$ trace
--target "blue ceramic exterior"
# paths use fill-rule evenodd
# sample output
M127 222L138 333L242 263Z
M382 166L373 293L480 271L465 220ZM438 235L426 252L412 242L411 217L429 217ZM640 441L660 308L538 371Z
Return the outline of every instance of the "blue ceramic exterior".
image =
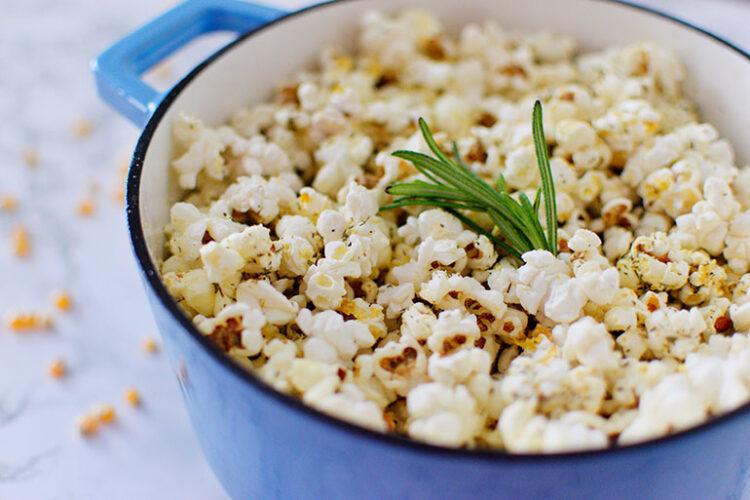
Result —
M149 256L141 225L139 191L143 160L156 127L175 96L191 81L191 73L158 105L163 97L141 82L138 74L198 34L217 29L252 30L282 15L281 11L230 0L190 0L113 46L93 65L101 96L138 125L148 122L136 148L130 173L127 199L129 224L135 253L143 270L147 293L200 444L216 475L233 498L346 499L370 498L387 499L495 498L500 499L580 498L585 499L750 499L750 404L695 429L647 443L602 451L548 455L510 455L503 453L445 449L376 433L333 419L273 390L237 366L200 335L168 295ZM218 54L200 65L204 70Z
M552 456L522 456L449 450L383 437L331 419L311 416L311 412L247 381L247 377L224 360L208 353L204 344L187 332L183 323L147 283L147 289L164 344L182 388L184 399L203 451L221 483L233 499L478 499L612 499L697 500L750 498L747 473L750 462L750 414L711 424L700 430L656 442L614 450Z

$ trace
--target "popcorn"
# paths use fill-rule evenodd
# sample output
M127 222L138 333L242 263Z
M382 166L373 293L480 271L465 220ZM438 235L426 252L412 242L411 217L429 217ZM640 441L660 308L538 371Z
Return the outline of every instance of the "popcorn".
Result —
M405 336L398 342L389 342L382 347L375 349L373 356L373 375L379 379L385 387L394 391L401 396L406 396L412 388L427 381L427 358L421 345L413 337Z
M406 309L413 304L413 299L415 295L414 285L410 282L399 286L387 285L380 287L377 300L378 304L386 308L386 314L388 318L397 317Z
M661 117L648 101L634 99L623 101L612 108L603 116L595 120L592 124L597 133L604 139L612 151L612 161L616 164L624 165L624 159L633 154L638 146L655 135L659 128Z
M545 302L543 312L548 318L559 323L570 323L579 318L587 299L584 290L585 285L581 284L576 278L556 282L551 285L549 295Z
M458 245L455 240L443 239L436 240L429 236L417 248L417 259L407 264L395 267L392 271L393 275L400 284L411 283L416 286L426 281L430 275L430 271L440 268L450 268L458 271L463 270L467 262L466 251Z
M178 301L183 300L185 304L200 314L205 316L209 316L213 314L216 294L213 284L208 277L206 271L202 269L196 269L186 272L174 272L166 273L163 277L166 286L169 291Z
M268 281L262 280L247 280L240 284L237 290L237 304L243 303L254 309L261 309L268 323L272 324L281 325L289 323L295 319L299 310L298 304L288 299L280 292L275 289Z
M470 347L478 339L480 334L476 319L473 315L465 315L456 310L442 311L438 317L427 340L427 345L431 351L444 355L451 353L456 350Z
M489 331L494 333L497 329L499 320L504 315L507 308L502 301L501 293L491 290L486 290L476 279L453 274L449 277L443 272L434 272L431 280L423 285L418 293L422 298L444 310L451 310L456 309L466 311L476 315L479 329L483 332Z
M658 385L652 389L647 390L642 396L635 419L627 426L618 439L619 443L626 444L649 439L671 432L681 430L697 424L705 418L706 410L698 394L691 390L688 378L683 374L673 374L665 376Z
M239 177L235 183L229 186L222 196L222 200L226 201L232 213L266 224L275 219L281 209L291 210L296 204L296 197L294 191L283 181L279 178L273 178L266 180L257 174L250 177Z
M437 319L434 313L424 303L415 303L405 310L402 316L401 330L402 336L408 336L423 342L430 336L434 328L435 323Z
M274 387L323 412L378 431L395 432L438 445L504 449L509 452L552 453L601 448L666 435L737 407L750 399L750 174L737 166L731 146L711 124L701 123L690 102L680 94L684 71L673 53L644 42L577 55L575 40L562 34L509 32L491 20L449 35L432 14L410 9L394 16L373 12L364 15L354 54L331 48L321 53L318 69L300 72L278 89L273 100L235 111L226 126L210 127L188 114L175 118L173 172L182 190L170 212L162 274L166 287L200 331L238 363ZM444 153L451 155L454 139L458 155L475 176L493 185L502 173L513 196L534 197L540 181L529 117L535 94L543 97L559 228L559 253L535 249L515 259L446 209L414 206L379 212L392 198L385 189L394 183L429 180L413 164L390 154L398 149L431 154L416 124L424 116ZM44 313L9 317L11 330L50 322ZM487 213L462 212L502 239Z
M516 149L509 154L506 160L505 170L504 174L508 187L513 189L522 190L538 186L541 182L538 168L536 162L536 158L533 146L525 146Z
M612 338L603 325L596 323L591 317L586 317L571 325L568 329L563 348L563 356L570 361L575 361L585 366L601 370L616 367L619 354L613 350L614 344Z
M360 347L369 347L376 341L365 324L356 320L346 320L339 314L334 311L325 311L313 314L308 310L304 309L299 312L295 322L308 337L304 347L306 353L310 350L321 357L317 359L323 362L350 361Z
M464 230L460 221L451 214L439 209L430 209L422 212L417 219L417 225L419 234L419 238L423 241L431 237L435 240L448 239L456 239Z
M316 228L319 235L323 238L325 243L341 239L346 229L349 225L347 218L342 214L334 210L326 209L320 215L317 221Z
M540 306L547 298L555 281L560 281L569 277L570 270L564 263L556 259L550 252L543 250L535 250L522 255L525 263L518 271L518 282L516 286L516 294L521 305L531 314L536 314Z
M689 265L684 261L680 259L681 253L668 239L665 234L657 232L650 236L643 236L636 238L632 245L629 253L619 261L617 267L625 286L636 287L641 283L655 291L678 289L685 285L689 276Z
M461 385L451 388L434 382L420 385L410 391L407 397L407 407L411 420L408 430L410 436L443 446L460 446L470 443L480 424L480 418L475 412L476 403L466 387Z
M360 135L347 136L342 134L326 140L315 153L315 159L321 166L312 185L314 189L329 195L333 195L350 180L354 179L362 175L362 166L372 153L373 146L372 141L369 137Z
M298 351L296 344L288 339L282 338L264 339L264 345L262 349L262 353L267 359L266 363L261 366L258 372L262 379L278 390L282 391L286 391L290 389L290 384L287 377L291 370Z
M634 238L632 232L620 227L614 226L605 230L604 235L604 243L602 247L605 255L612 261L626 254L627 253Z
M279 239L296 237L303 238L311 245L315 247L320 247L315 224L309 218L298 215L282 215L276 224L275 231Z
M217 345L231 353L252 357L260 353L263 345L263 338L262 329L265 325L267 320L262 311L252 307L242 302L238 302L224 307L219 314L212 318L197 316L194 320L199 330L214 341Z
M677 310L670 307L655 310L646 320L645 325L648 333L647 344L652 353L660 357L670 355L679 359L684 359L687 352L694 349L700 340L700 336L706 327L705 321L697 308L692 308L688 310Z
M750 211L738 214L735 218L731 220L725 240L726 246L724 249L723 254L727 261L728 266L735 272L741 274L747 272L750 267L750 230L748 229L750 222Z
M355 183L350 183L343 208L343 213L355 223L363 222L369 218L377 214L379 208L379 204L376 196L374 193Z
M733 304L730 306L729 311L732 324L735 330L741 332L748 332L750 329L750 302L746 302L739 305Z
M306 393L303 397L304 402L325 412L356 424L378 431L385 431L387 427L380 408L373 402L367 399L363 391L353 384L343 384L338 392L331 391L330 386L316 387Z
M485 375L489 376L492 362L493 360L489 352L477 347L463 350L442 356L438 353L431 355L428 361L428 374L430 379L447 386L455 386L456 384L469 383L471 378L477 375Z
M183 114L179 114L174 133L176 142L186 149L183 155L172 162L172 168L178 175L178 185L184 189L195 189L198 174L204 170L209 177L219 180L223 179L225 163L221 154L226 146L216 132L205 127L199 119Z

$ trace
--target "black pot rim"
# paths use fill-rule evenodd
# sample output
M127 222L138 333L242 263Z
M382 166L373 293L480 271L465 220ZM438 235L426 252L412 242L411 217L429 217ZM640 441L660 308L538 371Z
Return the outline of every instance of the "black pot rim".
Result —
M731 421L750 416L750 402L730 412L714 417L699 425L665 436L643 442L600 449L557 453L535 454L516 454L501 450L476 450L442 447L391 434L377 432L337 418L306 405L298 399L276 390L256 376L242 368L198 331L192 322L181 310L160 279L160 274L149 254L140 216L140 184L143 162L154 132L174 100L195 77L221 56L251 36L270 28L278 23L314 10L353 0L329 0L290 13L254 30L247 32L202 61L170 90L153 113L138 140L128 174L126 201L128 226L135 255L146 281L161 304L171 315L213 359L238 378L260 392L293 410L356 437L401 448L409 452L494 462L541 462L548 463L573 459L595 459L635 452L643 452L678 442L682 442ZM625 0L590 0L616 4L644 12L691 29L722 44L750 61L750 54L727 40L702 28L655 9L635 4Z

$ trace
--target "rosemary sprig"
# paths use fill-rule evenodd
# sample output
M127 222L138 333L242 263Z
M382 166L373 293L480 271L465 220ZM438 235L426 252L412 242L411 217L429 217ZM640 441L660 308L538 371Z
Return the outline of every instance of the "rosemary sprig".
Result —
M440 149L424 119L419 118L419 127L426 142L435 157L412 151L398 150L392 155L411 162L429 181L396 182L387 188L388 193L397 197L394 201L380 208L381 211L412 205L439 207L453 214L474 231L485 235L500 249L519 258L525 252L536 249L544 249L556 254L558 249L555 192L542 123L542 107L540 101L535 102L532 119L532 130L538 166L541 176L541 186L537 191L533 202L523 193L517 193L518 200L512 196L501 173L497 179L494 188L482 180L463 163L454 141L453 146L453 159ZM504 239L483 228L460 211L480 212L488 215ZM539 209L543 198L545 207L546 233L539 219Z

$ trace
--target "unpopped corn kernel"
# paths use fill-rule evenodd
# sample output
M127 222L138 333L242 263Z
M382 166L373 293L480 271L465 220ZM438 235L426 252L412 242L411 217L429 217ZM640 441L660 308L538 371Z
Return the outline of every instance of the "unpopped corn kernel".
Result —
M99 429L99 420L96 415L88 413L83 415L78 418L77 423L78 429L81 435L85 437L90 437L97 434Z
M116 419L116 413L114 407L110 404L100 404L93 408L92 412L96 417L100 423L107 424L112 424Z
M124 393L124 398L127 403L131 406L136 407L140 405L140 395L137 389L133 387L127 387Z
M141 349L145 352L151 354L158 352L158 346L155 340L151 338L145 338L141 343Z
M5 314L5 325L7 329L17 332L25 332L33 330L50 328L52 324L51 318L45 314L34 312L10 312Z
M28 230L22 225L16 225L11 231L11 243L14 254L19 257L25 257L29 255L31 251L30 239L29 237Z
M63 359L58 358L54 360L49 364L48 368L48 372L50 376L56 379L60 379L64 377L67 373L67 365Z
M93 127L91 121L86 118L79 118L72 124L71 129L72 134L77 138L81 139L87 137L91 134Z
M54 292L52 296L52 302L55 308L60 311L67 311L71 309L72 305L72 298L69 292L63 290L59 290Z
M77 202L76 206L76 210L79 215L84 216L89 216L94 214L96 210L96 203L92 196L87 196Z
M37 151L30 147L24 149L21 153L21 159L26 166L33 167L37 165L39 161L39 156Z
M10 212L15 211L18 205L18 201L17 197L11 194L4 194L0 199L0 209Z

